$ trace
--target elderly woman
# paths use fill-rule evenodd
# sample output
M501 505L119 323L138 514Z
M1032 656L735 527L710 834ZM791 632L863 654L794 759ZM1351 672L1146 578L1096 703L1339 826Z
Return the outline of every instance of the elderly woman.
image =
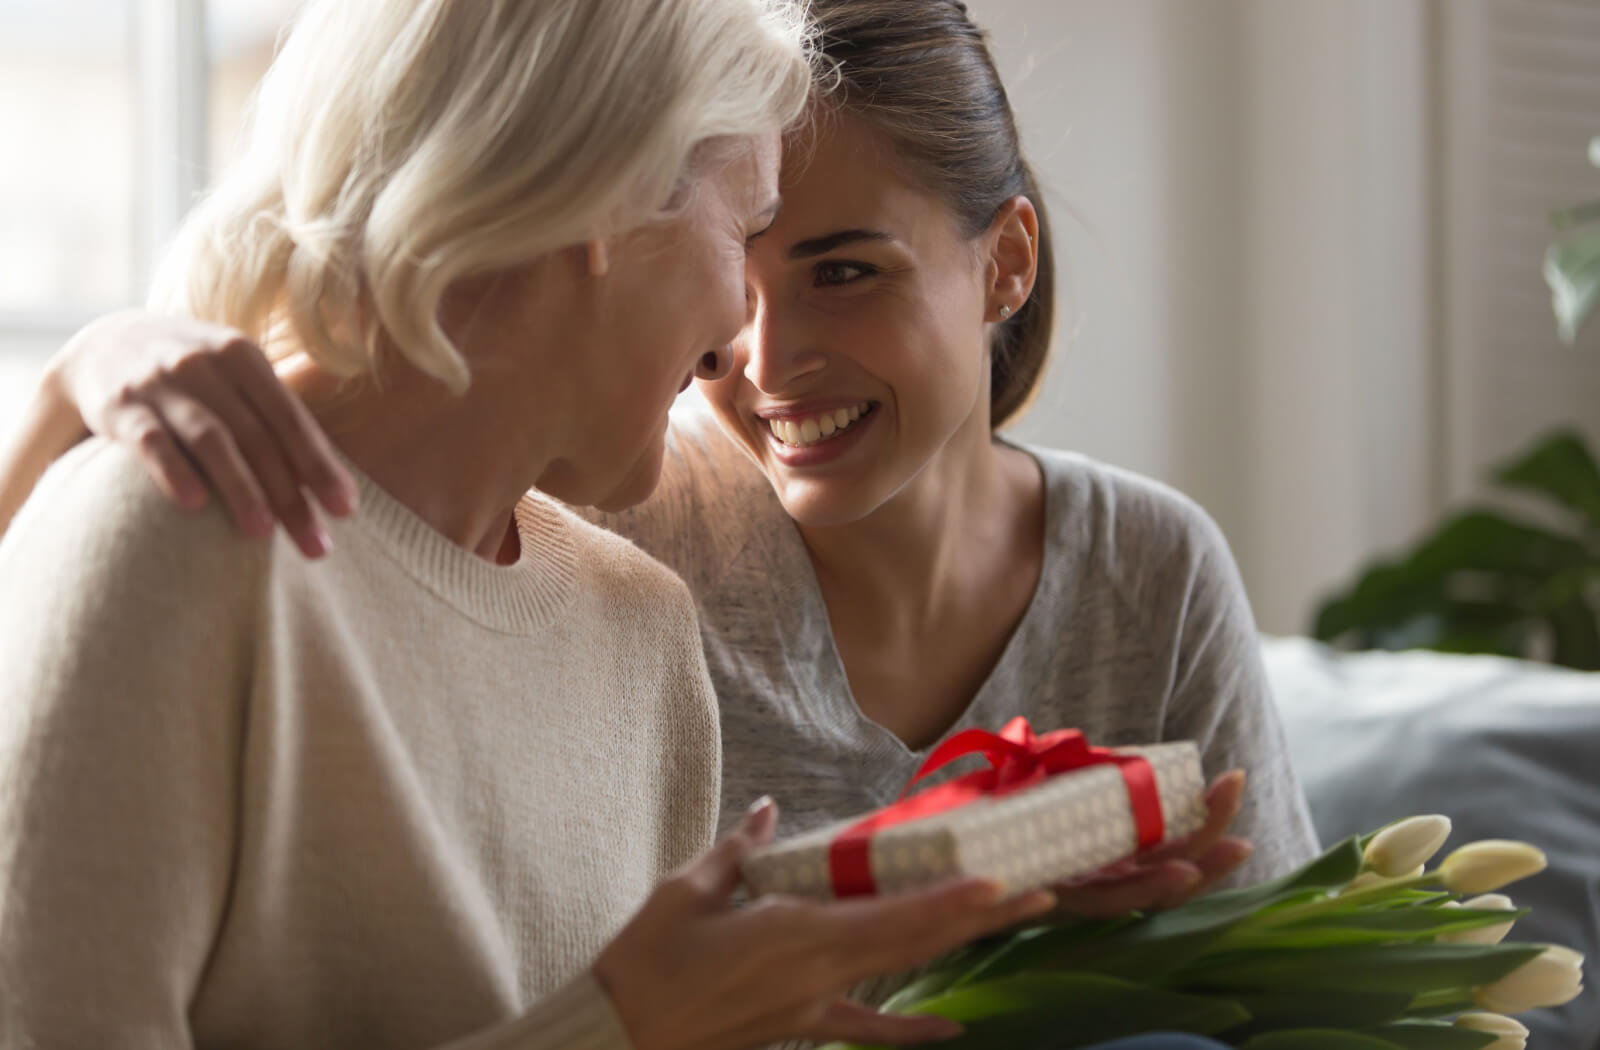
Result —
M838 999L852 981L914 964L1049 906L1048 893L999 902L993 885L961 882L897 900L730 909L738 855L772 830L769 804L711 853L719 777L716 716L688 593L666 570L555 502L624 507L655 487L668 405L692 376L717 377L745 315L744 252L775 214L778 130L799 113L810 80L801 27L758 0L318 1L307 7L263 86L249 156L192 218L166 265L158 303L241 329L270 348L358 490L360 510L332 527L324 563L239 537L220 513L185 515L154 493L128 451L100 441L81 446L50 472L0 548L0 1043L9 1046L364 1046L740 1048L788 1036L906 1042L950 1033L939 1020L883 1018ZM252 396L219 378L218 401Z

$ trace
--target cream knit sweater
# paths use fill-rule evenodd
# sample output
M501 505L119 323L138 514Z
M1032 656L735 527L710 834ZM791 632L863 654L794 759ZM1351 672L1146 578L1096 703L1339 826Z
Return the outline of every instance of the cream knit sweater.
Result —
M191 516L170 507L124 451L93 441L59 463L0 544L0 1048L331 1047L620 1048L628 1039L586 967L662 876L710 845L715 824L719 770L715 708L684 586L630 545L535 497L517 508L523 555L517 566L495 567L454 546L364 478L357 519L334 526L335 554L308 564L285 543L242 540L218 511Z

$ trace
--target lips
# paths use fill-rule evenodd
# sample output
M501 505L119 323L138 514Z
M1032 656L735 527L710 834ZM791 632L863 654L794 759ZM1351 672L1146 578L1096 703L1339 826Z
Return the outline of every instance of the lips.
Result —
M765 421L771 434L784 445L797 448L809 447L832 439L847 431L863 417L871 413L874 404L869 400L849 405L825 408L818 410L786 410L783 414L767 417Z

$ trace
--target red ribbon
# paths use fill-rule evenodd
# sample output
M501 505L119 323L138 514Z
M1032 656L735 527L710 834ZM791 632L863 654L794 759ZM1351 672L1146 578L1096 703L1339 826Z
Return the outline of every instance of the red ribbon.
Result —
M1037 737L1024 717L1012 719L999 734L972 728L948 738L931 753L901 794L902 800L865 818L843 831L829 849L830 877L837 897L871 895L876 891L870 863L870 843L877 830L951 810L981 797L1001 797L1031 787L1054 775L1078 769L1109 764L1118 766L1127 787L1138 834L1140 851L1161 842L1165 828L1154 771L1146 759L1089 745L1080 730L1057 730ZM959 758L981 753L991 765L908 798L909 791L920 781Z

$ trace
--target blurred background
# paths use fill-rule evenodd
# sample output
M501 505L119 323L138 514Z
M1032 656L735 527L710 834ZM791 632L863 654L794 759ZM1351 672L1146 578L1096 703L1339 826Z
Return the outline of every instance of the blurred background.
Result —
M1541 269L1554 208L1600 196L1600 173L1585 158L1589 139L1600 132L1600 4L1593 0L971 0L973 14L989 27L1057 228L1065 310L1046 391L1016 432L1027 440L1076 449L1160 478L1192 495L1217 518L1233 545L1263 629L1306 632L1320 600L1378 554L1415 543L1450 509L1485 495L1484 474L1554 427L1571 427L1600 445L1600 325L1569 346L1559 342ZM0 0L0 418L8 428L47 354L93 314L141 300L152 261L187 205L231 159L243 110L294 0Z

